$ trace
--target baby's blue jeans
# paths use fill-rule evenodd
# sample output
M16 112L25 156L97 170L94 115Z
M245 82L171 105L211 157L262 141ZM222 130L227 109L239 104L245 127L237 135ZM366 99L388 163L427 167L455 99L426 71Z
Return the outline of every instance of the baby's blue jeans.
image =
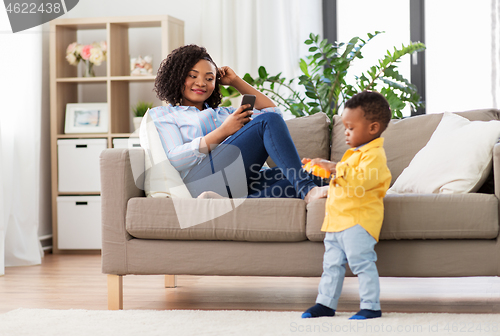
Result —
M323 265L323 272L319 286L319 293L315 302L336 310L338 302L341 293L346 270L345 266L347 262L350 268L354 274L358 276L359 285L360 305L360 309L381 310L379 298L380 294L379 278L376 264L377 256L374 248L376 241L362 226L358 225L340 232L327 232L324 241L325 249Z

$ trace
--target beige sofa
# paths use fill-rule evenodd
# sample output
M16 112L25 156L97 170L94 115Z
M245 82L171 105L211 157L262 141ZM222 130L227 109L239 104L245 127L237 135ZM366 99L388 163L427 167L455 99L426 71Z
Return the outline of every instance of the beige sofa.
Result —
M122 276L129 274L166 274L166 286L175 286L174 275L304 276L309 277L322 275L323 240L324 234L320 230L324 213L324 198L307 205L300 199L245 199L239 206L226 200L206 199L175 199L145 198L141 178L134 180L131 164L143 166L144 150L108 149L101 156L102 210L102 272L108 275L108 303L110 309L122 309ZM469 194L387 195L385 199L385 216L379 244L375 247L379 257L377 265L381 276L414 277L500 276L499 208L500 186L500 145L496 144L493 155L493 174L478 192ZM414 117L393 121L383 134L389 167L395 180L417 152L426 144L441 119L441 114ZM330 141L329 123L324 113L286 121L301 157L322 157L338 161L346 149L343 126L339 117L335 117ZM198 225L181 229L177 214L201 216L226 206L235 208L221 216ZM458 113L471 120L500 120L500 110L479 110Z

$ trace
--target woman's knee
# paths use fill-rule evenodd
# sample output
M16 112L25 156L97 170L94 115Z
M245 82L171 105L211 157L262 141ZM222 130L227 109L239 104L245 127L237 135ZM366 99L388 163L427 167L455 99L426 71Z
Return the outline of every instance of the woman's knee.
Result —
M264 113L258 116L258 118L262 118L259 120L264 120L269 123L283 123L284 125L284 120L280 114L269 112L268 113Z

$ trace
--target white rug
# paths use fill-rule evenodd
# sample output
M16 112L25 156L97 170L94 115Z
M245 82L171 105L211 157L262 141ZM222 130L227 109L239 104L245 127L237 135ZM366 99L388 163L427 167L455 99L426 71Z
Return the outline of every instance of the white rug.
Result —
M353 314L340 312L337 316L312 319L300 319L301 312L232 311L214 311L180 310L165 311L137 310L110 311L24 309L18 309L0 315L0 336L92 336L109 335L132 336L152 335L156 336L179 335L255 335L259 336L268 335L276 336L281 335L442 335L500 335L500 314L413 314L391 313L384 314L382 318L365 321L352 321L347 319Z

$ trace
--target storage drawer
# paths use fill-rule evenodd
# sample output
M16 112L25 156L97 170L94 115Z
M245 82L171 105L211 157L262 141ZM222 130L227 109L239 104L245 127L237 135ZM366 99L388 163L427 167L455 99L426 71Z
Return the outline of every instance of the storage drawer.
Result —
M59 196L57 199L57 217L58 223L57 228L57 241L59 249L101 249L101 196Z
M107 148L107 139L73 139L63 140L61 139L57 141L58 147L58 190L61 192L100 192L100 177L99 156L102 151Z
M139 138L133 137L129 138L114 138L113 141L113 148L138 148L140 147L140 143Z

